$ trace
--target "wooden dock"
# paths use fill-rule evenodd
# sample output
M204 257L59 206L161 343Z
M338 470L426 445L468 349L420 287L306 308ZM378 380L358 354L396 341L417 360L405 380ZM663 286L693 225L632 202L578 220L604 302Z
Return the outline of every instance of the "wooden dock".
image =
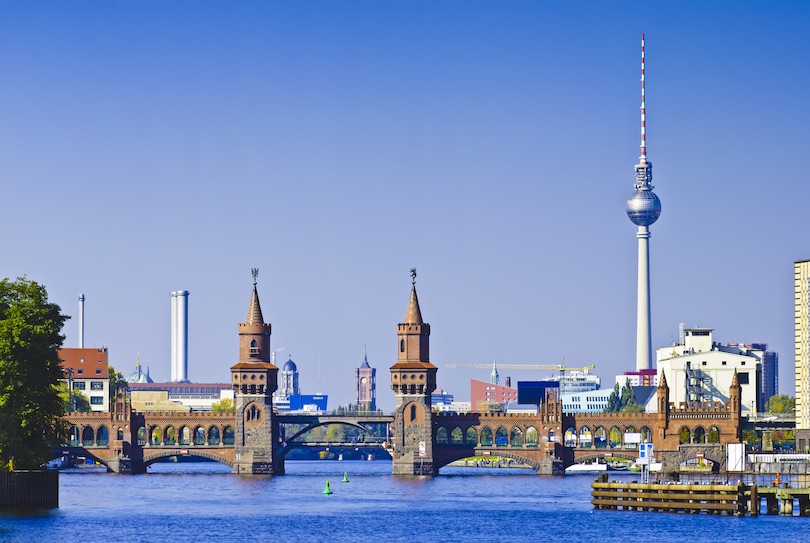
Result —
M728 515L745 515L748 498L745 485L740 484L736 485L718 484L703 485L689 484L655 484L608 482L595 481L592 485L592 503L595 509L611 509L615 510L696 513Z
M595 509L634 511L641 511L728 515L743 516L747 514L755 517L759 514L793 516L795 504L799 516L810 516L810 488L790 488L786 486L769 486L745 485L741 482L736 485L720 484L637 483L609 482L605 477L601 477L592 484L592 504Z

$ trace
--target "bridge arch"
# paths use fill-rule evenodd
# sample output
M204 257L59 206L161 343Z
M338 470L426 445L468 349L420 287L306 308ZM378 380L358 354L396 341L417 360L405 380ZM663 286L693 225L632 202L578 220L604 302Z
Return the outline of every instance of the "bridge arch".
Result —
M291 436L284 436L282 431L283 441L283 445L277 451L277 458L282 459L294 448L301 446L303 442L298 440L298 438L316 428L324 426L337 425L349 426L361 430L364 434L373 436L373 432L361 423L352 421L340 420L325 420L309 424L295 433ZM381 446L383 443L369 442L360 442L352 444L354 447L361 446L365 447L372 446Z
M445 450L439 459L434 456L434 466L437 470L450 464L455 461L470 457L474 452L468 449L456 451ZM535 460L511 451L498 451L497 456L504 458L509 458L529 466L535 471L539 471L542 467L540 463Z
M233 461L213 453L206 451L189 449L187 454L183 454L183 456L195 456L204 458L224 464L232 468L233 466ZM146 467L164 458L176 456L181 456L180 450L175 449L168 450L163 450L144 456L143 461L143 466Z

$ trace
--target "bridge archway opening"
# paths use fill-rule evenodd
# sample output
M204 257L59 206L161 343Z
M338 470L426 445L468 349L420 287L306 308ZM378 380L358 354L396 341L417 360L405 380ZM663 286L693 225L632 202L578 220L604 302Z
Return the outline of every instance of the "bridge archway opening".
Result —
M510 437L509 442L512 447L518 446L523 446L524 441L523 438L523 430L519 427L514 427L510 433Z
M166 427L164 438L164 445L175 445L177 440L177 433L174 427L170 425Z
M460 427L455 427L452 431L450 435L450 444L455 445L463 445L464 441L464 434Z
M194 445L205 445L206 438L206 434L205 429L201 426L197 426L194 431L193 437L193 441Z
M183 425L180 429L178 433L178 445L189 445L191 441L191 431L188 426Z
M603 449L607 447L607 432L604 427L600 426L595 429L594 434L594 443L595 447L599 449Z
M503 427L499 427L495 433L495 446L508 446L509 444L508 438L508 434L507 430Z
M81 432L78 427L74 425L71 428L69 434L69 445L74 447L81 445Z
M233 445L235 442L235 432L233 426L228 425L223 428L223 438L222 443L225 445Z
M470 426L465 433L465 444L475 446L479 444L478 433L476 429Z
M211 426L208 431L208 445L220 445L220 429L216 426Z
M439 427L436 433L436 440L437 444L443 445L447 445L449 442L449 438L447 429L443 427Z
M138 446L142 446L146 445L147 437L147 432L145 426L140 426L136 433L137 441Z
M93 428L89 426L85 426L82 431L82 446L93 446L95 443L95 438Z
M158 426L152 426L150 430L150 445L160 445L162 441L162 437L163 433L161 428Z
M565 431L564 438L564 443L565 447L572 448L576 447L577 441L577 437L575 428L570 427Z
M718 426L711 426L708 431L706 435L706 442L714 444L720 443L720 432Z
M679 440L681 444L687 444L691 443L692 436L690 428L684 426L679 429Z
M493 433L492 429L488 427L484 427L481 431L480 438L480 442L482 446L489 447L493 445Z
M706 442L706 435L705 431L702 426L698 426L694 429L693 436L693 443L702 444Z
M96 446L109 446L109 431L105 425L98 426L96 433Z

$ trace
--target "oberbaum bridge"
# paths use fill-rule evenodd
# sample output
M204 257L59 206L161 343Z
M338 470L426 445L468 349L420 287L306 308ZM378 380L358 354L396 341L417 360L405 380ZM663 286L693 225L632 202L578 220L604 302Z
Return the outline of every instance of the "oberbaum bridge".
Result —
M556 389L547 389L536 414L486 412L478 413L439 413L431 411L431 395L437 384L437 367L430 362L429 349L430 325L422 320L412 269L412 287L404 321L397 325L397 362L389 369L396 402L395 414L302 415L278 414L273 405L273 393L277 388L278 367L271 363L271 324L263 321L255 277L246 322L238 325L239 361L230 368L235 400L235 413L133 411L126 390L117 390L109 412L75 412L65 415L71 426L69 443L55 452L57 456L71 454L94 459L115 473L144 473L149 465L166 457L195 456L227 464L235 474L279 475L285 472L285 455L293 448L314 445L305 441L305 434L316 427L333 424L351 425L368 432L371 425L385 424L388 434L386 442L363 443L384 447L393 459L392 473L396 475L437 475L440 468L462 458L490 455L509 458L535 469L540 474L562 474L568 465L609 457L634 459L637 455L638 442L624 443L626 433L640 433L642 441L650 441L665 471L672 471L699 452L723 471L726 463L725 444L742 442L741 390L735 374L726 403L671 405L665 374L661 376L657 392L657 413L608 413L564 414ZM285 425L298 424L295 434L284 436ZM356 442L319 445L357 447Z

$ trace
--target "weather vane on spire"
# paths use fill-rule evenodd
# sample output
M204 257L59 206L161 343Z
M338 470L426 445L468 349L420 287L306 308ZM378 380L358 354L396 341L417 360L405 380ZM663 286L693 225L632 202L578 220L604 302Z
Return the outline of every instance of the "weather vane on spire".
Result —
M257 268L252 268L251 271L251 273L253 277L253 284L256 285L257 283L257 278L259 271L259 269Z
M412 285L414 285L415 287L415 282L417 274L417 271L415 267L414 267L410 269L410 274L412 278Z

